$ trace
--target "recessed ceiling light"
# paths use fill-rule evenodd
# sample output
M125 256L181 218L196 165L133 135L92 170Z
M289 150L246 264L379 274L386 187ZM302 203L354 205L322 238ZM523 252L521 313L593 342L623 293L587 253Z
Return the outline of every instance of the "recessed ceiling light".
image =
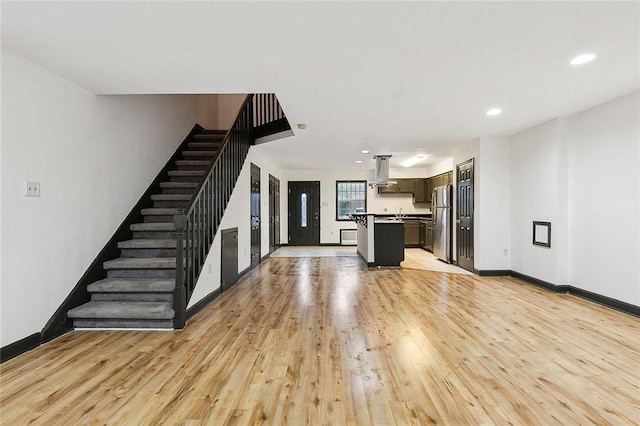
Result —
M425 159L427 157L424 155L418 155L409 159L402 163L403 168L404 167L412 167L412 166L417 164Z
M307 128L307 125L304 123L301 123L297 124L298 129L299 129L303 130Z
M371 152L368 150L361 150L360 152L363 154L368 154Z
M362 160L356 160L355 163L360 164L364 163L363 162Z
M502 110L498 108L490 108L486 113L487 116L494 116L498 115L502 113Z
M581 54L573 58L570 62L570 64L575 66L585 64L594 60L596 56L595 54L589 53L584 53L586 54Z

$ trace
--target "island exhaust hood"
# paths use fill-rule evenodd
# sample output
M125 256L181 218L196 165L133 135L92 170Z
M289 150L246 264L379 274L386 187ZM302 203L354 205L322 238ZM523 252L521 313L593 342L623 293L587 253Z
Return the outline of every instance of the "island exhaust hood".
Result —
M394 181L389 181L389 160L393 155L374 155L373 157L376 161L375 173L374 177L374 181L370 182L369 185L371 187L384 187L392 185L398 183Z

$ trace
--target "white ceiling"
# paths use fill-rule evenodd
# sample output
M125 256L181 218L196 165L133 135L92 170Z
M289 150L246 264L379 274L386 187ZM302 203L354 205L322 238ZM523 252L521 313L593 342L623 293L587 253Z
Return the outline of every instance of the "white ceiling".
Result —
M297 136L269 143L266 153L283 168L373 169L374 161L358 152L366 147L373 154L394 154L392 166L414 154L429 154L428 165L450 156L455 144L482 136L508 136L558 116L570 115L640 88L640 3L550 2L238 2L2 2L2 45L98 94L197 93L233 93L276 92L292 125L306 122L307 130L294 129ZM569 66L570 58L585 51L596 52L597 60L581 67ZM494 105L503 109L502 116L486 118L485 111ZM355 159L364 159L364 165L354 164Z

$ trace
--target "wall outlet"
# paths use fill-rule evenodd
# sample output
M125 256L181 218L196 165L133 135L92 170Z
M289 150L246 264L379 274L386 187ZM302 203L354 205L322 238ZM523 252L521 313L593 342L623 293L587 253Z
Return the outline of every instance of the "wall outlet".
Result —
M40 197L40 184L36 182L26 182L26 189L25 196L30 197Z

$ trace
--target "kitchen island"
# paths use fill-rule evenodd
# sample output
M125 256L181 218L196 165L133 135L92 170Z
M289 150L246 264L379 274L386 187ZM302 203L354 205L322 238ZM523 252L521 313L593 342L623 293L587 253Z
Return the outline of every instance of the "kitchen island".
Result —
M357 224L357 253L367 266L399 266L404 259L404 222L395 219L378 217L374 214L364 213L358 213L351 215Z

